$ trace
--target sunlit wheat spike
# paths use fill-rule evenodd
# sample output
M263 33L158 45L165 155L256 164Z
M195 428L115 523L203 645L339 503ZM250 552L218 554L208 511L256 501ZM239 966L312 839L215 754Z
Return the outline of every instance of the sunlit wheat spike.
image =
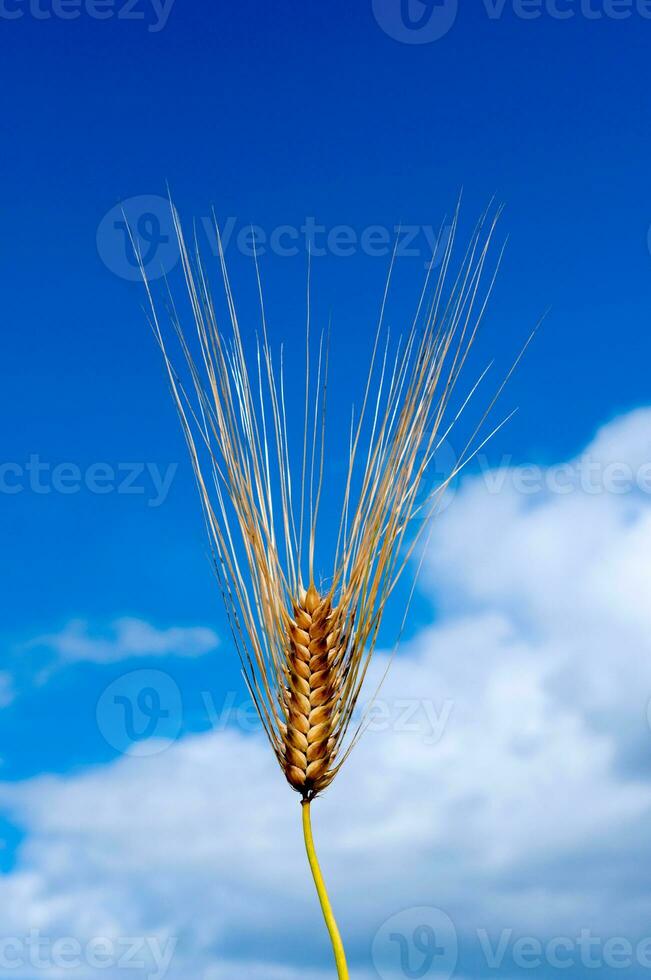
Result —
M342 688L340 669L345 660L346 642L340 610L333 607L330 596L321 597L312 583L295 607L289 631L286 698L287 723L284 733L284 769L287 780L305 798L312 798L328 786L334 776L333 767L336 729L340 711Z
M272 357L257 259L255 265L262 333L253 357L247 356L217 224L218 259L228 315L227 326L220 325L197 243L188 250L176 211L172 210L196 338L186 334L170 294L172 319L187 369L184 380L175 368L148 282L152 319L189 449L214 555L214 564L248 687L283 774L305 802L311 800L333 781L359 732L358 703L387 600L406 567L447 480L424 496L417 494L425 472L451 426L448 409L479 326L494 279L485 270L497 214L480 220L458 265L453 269L456 214L436 274L430 267L414 312L394 343L384 325L390 270L360 404L345 443L347 475L340 487L341 517L331 573L323 583L313 581L325 463L324 443L329 344L325 339L311 341L309 287L305 378L285 377L283 352L277 360ZM303 437L298 446L289 446L289 434L296 419L303 419ZM461 467L473 453L469 443L459 461Z

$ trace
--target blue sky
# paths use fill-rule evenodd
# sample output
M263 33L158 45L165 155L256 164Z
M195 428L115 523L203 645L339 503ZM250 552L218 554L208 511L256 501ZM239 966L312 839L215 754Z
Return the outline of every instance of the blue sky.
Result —
M416 751L403 731L394 754L379 732L362 758L386 763L390 800L371 782L366 793L383 804L369 851L359 828L374 808L358 801L346 844L324 843L335 883L344 891L346 856L357 852L379 867L387 848L394 852L368 911L343 898L357 979L373 976L370 938L394 913L438 903L455 922L462 949L458 977L484 975L477 929L511 930L543 939L592 926L603 937L642 937L645 907L633 854L647 851L648 738L644 552L649 511L647 490L589 492L580 479L569 496L551 491L543 476L592 447L601 465L623 464L638 478L648 456L650 253L648 18L643 3L442 4L409 0L410 28L398 1L266 4L75 2L5 0L0 6L2 293L0 530L2 571L0 693L1 888L16 909L3 932L14 937L39 926L63 936L161 934L167 926L181 938L170 976L316 978L331 974L303 866L291 884L277 882L278 856L291 846L279 815L295 813L249 718L210 566L191 469L120 228L119 202L145 235L167 234L166 187L209 257L206 223L212 208L230 230L227 257L248 339L255 332L255 279L244 236L252 222L266 239L261 264L272 343L300 357L305 318L306 226L315 228L312 286L314 322L333 329L332 442L344 427L370 347L388 267L387 244L403 228L388 312L396 331L414 303L435 235L463 192L460 240L492 199L505 204L497 239L509 241L477 354L477 366L494 358L496 384L543 312L546 320L503 397L500 412L519 411L460 483L434 540L402 656L435 691L436 716L452 701L451 734L429 748L450 783L415 829L408 820L410 791L395 758L413 759L416 804L429 771L427 712L418 718ZM125 756L124 732L100 710L113 686L134 705L136 732L146 733L153 689L170 708L156 736L170 743L166 752ZM160 913L170 890L183 897L192 868L221 915L228 889L257 914L252 938L230 913L212 934L200 911ZM205 787L223 788L231 739L270 789L267 808L248 787L230 786L217 815ZM522 816L478 831L468 815L481 730L494 751L475 795ZM242 805L261 814L249 831L252 850L240 872L211 841L205 826L213 820L231 851L248 846L233 829ZM288 925L277 909L294 895L304 896L306 937L292 961L282 944ZM324 826L346 827L346 793L356 795L352 777L324 802ZM148 812L135 786L164 809L177 772L185 804L166 822ZM511 487L523 464L535 464L544 483L534 501ZM127 840L177 840L171 867L148 845L132 863ZM93 837L96 854L75 871L55 857ZM594 794L594 823L569 820L583 781ZM150 264L168 263L172 286L181 286L174 248L162 243ZM519 768L527 739L543 745L530 772ZM564 799L537 828L538 810L555 797L554 770ZM440 893L416 867L442 861ZM100 858L112 840L123 864L107 874ZM623 644L632 684L610 668ZM493 494L485 474L501 466L507 488ZM398 670L391 705L413 696ZM92 819L110 793L114 824ZM547 979L559 972L547 961L525 973ZM540 833L542 870L525 843ZM446 866L445 847L458 858L459 879ZM485 975L519 975L507 962ZM598 663L590 681L587 644ZM219 884L203 880L204 864Z

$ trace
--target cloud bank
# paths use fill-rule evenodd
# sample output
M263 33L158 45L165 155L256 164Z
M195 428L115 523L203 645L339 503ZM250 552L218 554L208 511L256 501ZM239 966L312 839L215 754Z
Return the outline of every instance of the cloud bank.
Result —
M421 585L441 610L438 619L403 647L384 684L380 715L327 795L314 805L315 833L356 979L407 977L395 928L382 928L399 915L411 967L423 962L410 944L424 906L452 925L460 956L446 950L427 976L466 976L559 976L552 956L574 957L565 975L595 975L579 938L586 930L599 939L590 949L602 977L646 975L638 944L651 930L648 866L651 859L651 605L650 601L651 497L637 486L626 493L587 491L576 483L570 492L522 493L512 469L498 491L485 475L466 480L433 532ZM174 950L164 974L171 979L321 980L332 975L329 951L300 842L300 810L259 735L234 729L186 737L163 752L63 777L43 777L0 787L0 803L26 832L17 866L0 880L4 936L23 936L31 927L47 937L74 937L84 943L95 937L147 937ZM650 457L651 409L622 417L600 431L583 454L640 468ZM88 652L88 631L76 628L62 642L62 657L107 660L134 645L147 647L142 631L117 627L113 640ZM542 948L540 968L524 968L515 942L524 936ZM124 976L121 969L62 971L53 965L38 976ZM612 966L614 942L626 940L633 951L631 968ZM151 955L140 975L158 976L157 957ZM491 968L489 951L502 958ZM376 677L386 664L378 657Z

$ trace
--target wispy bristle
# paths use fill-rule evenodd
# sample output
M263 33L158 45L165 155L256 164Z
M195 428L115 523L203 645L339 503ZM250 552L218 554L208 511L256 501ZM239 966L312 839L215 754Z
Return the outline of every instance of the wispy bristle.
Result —
M352 415L347 473L341 492L341 519L328 589L318 591L313 580L318 537L318 514L324 475L324 441L329 345L323 338L312 344L308 277L305 386L285 382L283 355L276 365L271 353L257 259L256 268L262 331L254 366L248 365L217 223L215 227L229 322L227 337L220 328L198 248L189 256L177 214L172 211L197 338L197 356L175 313L172 318L190 376L185 385L172 364L148 282L153 324L188 444L215 559L215 567L247 683L274 752L291 785L309 799L331 783L351 745L350 727L387 603L427 522L406 540L410 521L430 516L449 479L421 500L417 492L432 458L449 431L447 411L482 318L493 279L482 292L486 261L497 216L479 222L455 276L450 275L457 214L434 283L430 268L409 329L393 345L383 323L392 272L387 281L360 410ZM293 453L288 441L288 416L303 417L303 443ZM471 441L459 462L462 466L473 450Z

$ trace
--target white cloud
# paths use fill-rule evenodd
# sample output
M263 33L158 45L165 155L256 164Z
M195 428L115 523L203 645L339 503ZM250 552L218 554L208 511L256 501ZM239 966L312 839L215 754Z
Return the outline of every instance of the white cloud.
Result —
M651 603L648 598L651 563L651 494L632 489L629 493L586 493L577 488L569 494L540 493L532 497L517 492L508 480L498 495L490 494L481 478L466 485L434 536L428 564L429 582L444 610L451 612L461 602L475 611L500 610L535 649L536 662L547 663L546 682L557 702L569 704L592 729L605 721L616 750L632 737L651 751L646 715L651 689ZM650 460L651 409L636 411L601 429L581 457L628 464L635 473L642 467L645 453Z
M196 657L215 649L220 641L213 630L205 627L175 627L160 629L142 620L134 618L121 618L114 621L104 632L93 632L85 620L72 620L60 632L39 636L29 643L29 648L44 648L53 652L60 661L68 663L79 662L111 663L130 658L156 656Z
M378 716L329 793L314 805L315 835L357 980L371 980L370 943L384 921L403 909L434 905L449 914L466 949L478 953L477 929L487 929L495 942L503 928L534 937L575 936L585 927L604 938L648 934L651 915L647 870L651 856L651 734L647 713L651 689L651 605L648 601L651 553L651 498L640 492L519 495L509 478L497 495L479 477L465 483L432 535L424 580L443 615L406 645L391 667ZM146 759L124 758L111 765L66 777L44 777L0 788L0 801L27 832L18 867L0 880L5 936L38 927L49 935L178 937L169 979L323 980L332 974L327 943L302 848L298 799L286 786L262 738L234 730L185 738L166 752ZM610 460L620 447L635 467L646 457L651 411L633 413L603 429L593 444ZM379 677L386 662L379 656L373 672Z

